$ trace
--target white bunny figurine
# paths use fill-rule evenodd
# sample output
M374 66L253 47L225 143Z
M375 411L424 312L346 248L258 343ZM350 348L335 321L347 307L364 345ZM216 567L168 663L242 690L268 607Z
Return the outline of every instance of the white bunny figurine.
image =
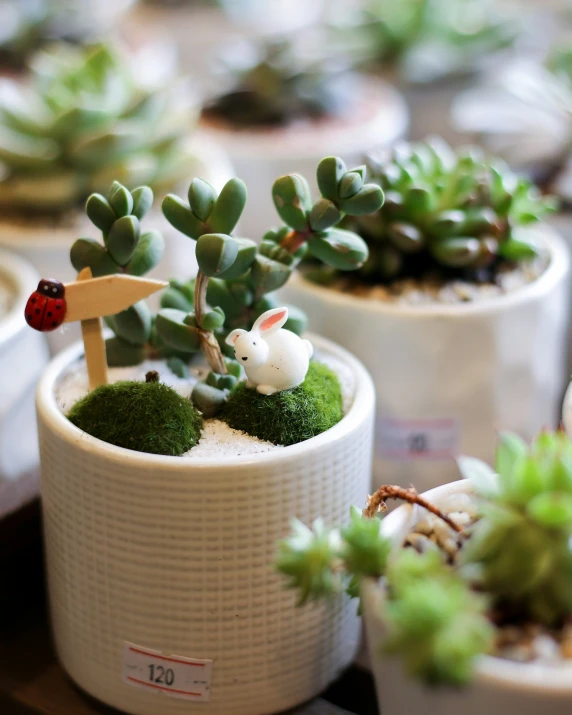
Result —
M244 366L247 377L247 387L255 387L260 394L267 395L296 387L304 381L309 367L309 360L313 353L313 346L308 340L302 339L289 330L281 329L288 317L288 309L284 307L266 311L256 321L250 331L235 329L226 337L226 343L234 346L236 359Z

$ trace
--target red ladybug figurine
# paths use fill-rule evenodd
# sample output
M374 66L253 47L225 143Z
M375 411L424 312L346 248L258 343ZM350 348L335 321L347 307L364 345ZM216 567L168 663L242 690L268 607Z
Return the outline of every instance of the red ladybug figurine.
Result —
M60 282L54 279L42 279L39 283L37 289L29 298L25 310L25 317L28 324L33 328L39 331L44 332L55 330L63 323L66 312L65 289L64 285Z

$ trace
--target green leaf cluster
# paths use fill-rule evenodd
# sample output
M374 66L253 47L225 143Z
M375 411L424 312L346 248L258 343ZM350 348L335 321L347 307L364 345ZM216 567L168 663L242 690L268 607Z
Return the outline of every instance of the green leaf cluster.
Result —
M501 435L496 458L497 479L491 479L486 466L476 460L461 465L464 474L473 480L476 490L483 498L481 509L482 516L471 539L463 550L463 562L480 587L493 596L500 605L508 607L513 615L551 626L558 626L572 611L572 444L564 432L543 432L529 445L514 434Z
M130 62L116 47L105 44L77 47L63 44L40 52L32 60L28 84L10 80L0 98L0 161L4 168L0 185L0 205L18 211L25 210L58 213L75 206L93 191L101 191L115 179L127 185L149 184L156 189L169 188L187 173L189 157L186 141L196 111L180 86L147 87L138 78Z
M501 161L490 161L476 148L453 150L440 139L416 144L403 144L368 160L373 179L378 182L385 194L385 204L375 213L357 219L349 224L368 242L370 258L359 274L366 280L387 282L399 277L437 272L448 276L477 274L484 271L493 272L501 263L525 261L536 257L539 249L522 228L537 221L555 207L552 199L543 197L528 180L518 177Z

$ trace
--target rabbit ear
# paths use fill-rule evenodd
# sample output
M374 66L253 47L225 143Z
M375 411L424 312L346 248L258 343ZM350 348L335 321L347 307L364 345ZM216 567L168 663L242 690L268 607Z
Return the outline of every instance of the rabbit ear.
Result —
M268 310L259 317L254 324L253 330L257 330L262 334L268 334L276 331L284 325L288 317L288 309L284 307Z
M235 329L229 333L225 340L226 344L229 345L233 346L240 335L244 334L248 332L243 329Z

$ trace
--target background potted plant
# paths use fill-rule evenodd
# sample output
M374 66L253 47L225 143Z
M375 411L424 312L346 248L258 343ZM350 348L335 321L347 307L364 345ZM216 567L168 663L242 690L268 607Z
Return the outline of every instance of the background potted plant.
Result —
M385 486L370 498L363 515L355 508L350 523L341 529L331 529L318 522L311 529L296 521L290 538L281 543L277 565L305 600L324 597L347 587L351 595L360 594L381 711L390 715L410 713L421 707L431 715L459 711L474 715L487 708L493 712L509 709L563 715L569 710L572 693L570 682L571 553L569 544L572 522L570 457L572 446L565 434L544 432L529 446L509 433L501 437L496 463L497 476L489 466L473 458L461 458L460 468L468 480L445 485L420 496L413 490ZM410 504L400 508L381 521L375 515L387 498L406 499Z
M323 269L300 274L284 291L284 298L295 302L307 312L311 326L355 351L373 373L378 398L374 478L408 485L412 480L421 490L455 478L451 457L468 452L489 460L494 452L495 428L503 427L530 438L545 425L555 426L559 415L566 345L569 258L562 240L538 221L551 206L525 179L518 179L501 163L486 159L477 149L455 153L438 141L418 145L404 145L372 161L373 175L385 191L385 204L376 215L359 218L357 229L370 246L370 257L353 280Z
M269 185L275 176L297 170L311 176L319 159L333 149L351 165L359 164L365 151L372 147L388 144L403 135L407 124L406 109L398 93L387 84L352 71L350 58L330 52L311 38L288 38L259 43L239 44L226 50L227 86L218 89L217 95L206 102L202 115L201 134L217 142L225 149L235 169L255 191ZM242 219L242 230L257 237L272 222L274 214L270 194L252 194L252 205Z
M352 502L364 498L369 485L374 395L368 372L350 354L326 340L309 335L319 360L333 366L322 368L320 388L310 395L309 377L320 371L314 364L302 386L267 396L245 388L235 361L224 360L221 348L240 326L256 328L259 314L273 314L271 289L285 282L306 248L331 263L355 267L365 259L368 249L358 236L334 227L341 213L373 210L382 202L379 187L363 184L351 205L324 200L298 205L292 188L305 181L299 175L280 177L271 190L283 200L279 212L287 226L260 244L230 236L247 198L244 184L233 178L218 194L205 180L192 181L187 201L171 195L162 202L167 220L195 240L199 271L191 294L184 285L173 285L165 292L167 302L188 301L161 311L154 324L158 334L184 356L202 350L208 367L177 378L158 360L110 373L112 384L100 386L70 408L87 388L80 346L74 346L55 359L40 382L38 393L44 519L51 612L57 652L67 672L83 689L114 707L140 715L187 712L194 702L207 713L262 713L283 711L318 694L350 662L357 646L359 626L355 612L343 596L332 606L305 613L294 610L292 599L268 568L276 540L286 534L290 517L297 512L310 519L325 511L331 520L340 519ZM108 197L91 197L87 213L101 229L106 243L97 253L101 262L133 260L142 239L132 240L145 190L130 192L116 184ZM251 434L232 429L236 416L225 412L237 403L258 413L274 403L273 418L282 432L271 443L266 422L240 426ZM147 666L163 664L160 658L174 658L184 668L188 658L205 674L179 685L180 671L157 683ZM74 248L75 269L98 265L79 242ZM227 302L215 298L226 289L242 309L226 316ZM136 381L152 367L162 376L149 374L148 382ZM156 690L173 695L183 695L183 699L158 698ZM328 425L323 422L325 412L333 418ZM330 403L323 401L326 382ZM186 398L194 382L191 404ZM324 501L325 488L333 490Z
M197 109L194 97L183 82L175 82L154 71L139 53L137 69L119 48L101 44L84 48L61 45L37 55L32 64L31 87L5 79L0 88L0 114L3 124L0 142L0 157L6 169L0 184L0 205L3 211L0 226L0 243L26 256L43 276L57 275L67 263L66 258L72 243L85 227L81 204L91 191L105 189L115 177L127 183L147 183L158 189L174 187L190 170L199 169L219 187L226 179L226 163L207 145L198 149L190 140ZM182 261L191 259L186 244L174 237L165 256L165 271L169 276ZM56 345L66 341L60 334L54 334ZM73 278L72 271L59 278Z
M38 456L34 414L34 392L37 379L49 360L45 338L26 329L23 313L27 297L36 287L39 278L30 264L16 255L1 249L0 254L0 393L2 397L0 408L0 519L25 504L37 495L39 485ZM20 438L25 433L26 439Z

